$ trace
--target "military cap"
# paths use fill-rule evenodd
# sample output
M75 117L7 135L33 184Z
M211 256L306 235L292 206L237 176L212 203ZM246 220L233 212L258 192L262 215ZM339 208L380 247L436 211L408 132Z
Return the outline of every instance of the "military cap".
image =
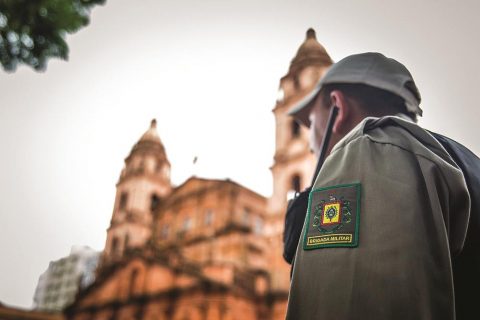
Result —
M412 76L406 67L401 63L380 53L369 52L348 56L332 65L322 78L321 78L312 91L289 111L289 114L293 116L304 125L309 126L310 124L308 117L314 101L324 85L331 84L362 84L367 85L388 91L399 96L404 99L407 110L418 115L422 116L422 111L419 106L421 101L421 97Z

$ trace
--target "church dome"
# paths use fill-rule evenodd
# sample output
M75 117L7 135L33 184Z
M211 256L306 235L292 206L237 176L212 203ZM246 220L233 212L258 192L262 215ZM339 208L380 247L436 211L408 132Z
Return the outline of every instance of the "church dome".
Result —
M292 59L289 73L293 73L309 65L331 65L333 62L323 46L317 41L316 37L316 33L314 29L311 28L306 31L306 39L299 48L295 57Z
M155 153L158 157L166 160L166 155L165 150L157 131L157 123L156 119L152 119L150 124L150 128L144 133L138 141L133 147L130 154L126 160L132 157L133 154Z
M139 142L144 141L149 141L161 143L161 141L156 128L157 126L157 124L156 119L152 119L151 122L150 127L142 136L139 141Z

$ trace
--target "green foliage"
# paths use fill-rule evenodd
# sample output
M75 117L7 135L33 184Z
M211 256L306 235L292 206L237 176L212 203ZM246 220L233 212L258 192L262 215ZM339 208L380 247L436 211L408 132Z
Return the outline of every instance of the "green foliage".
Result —
M89 23L89 16L91 8L98 4L103 4L106 0L0 0L0 61L5 71L15 71L18 64L23 63L39 71L45 70L48 58L55 57L66 60L68 56L68 46L65 41L66 34L75 32Z

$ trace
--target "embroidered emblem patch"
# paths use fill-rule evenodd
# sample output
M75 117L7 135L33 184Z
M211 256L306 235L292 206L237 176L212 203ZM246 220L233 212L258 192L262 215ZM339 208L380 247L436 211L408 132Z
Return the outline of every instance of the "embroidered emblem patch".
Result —
M360 198L361 186L358 182L357 184L340 185L326 188L315 189L310 193L306 219L306 224L303 247L306 250L331 247L354 247L358 246L360 214Z

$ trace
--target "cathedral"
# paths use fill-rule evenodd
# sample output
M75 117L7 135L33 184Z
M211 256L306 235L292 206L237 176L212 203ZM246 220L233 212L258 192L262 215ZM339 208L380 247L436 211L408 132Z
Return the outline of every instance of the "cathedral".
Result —
M116 194L112 217L95 282L78 293L74 302L64 312L65 318L75 320L111 320L144 319L201 320L207 319L242 320L271 320L284 319L288 295L290 266L283 260L283 228L287 197L309 185L316 162L308 147L308 132L287 115L289 108L307 94L332 62L325 49L317 40L314 29L310 29L292 61L287 74L280 79L279 94L273 112L276 124L274 161L271 170L273 178L273 195L267 198L231 180L204 179L193 176L178 186L173 186L170 180L170 164L164 147L156 129L156 121L152 120L149 128L132 148L116 186Z

